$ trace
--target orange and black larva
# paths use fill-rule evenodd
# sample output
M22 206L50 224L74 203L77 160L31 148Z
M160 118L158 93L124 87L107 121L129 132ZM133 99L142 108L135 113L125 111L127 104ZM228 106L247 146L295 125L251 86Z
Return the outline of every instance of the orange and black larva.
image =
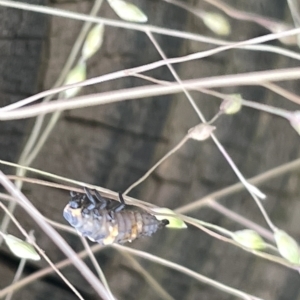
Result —
M77 232L95 242L105 245L116 243L122 244L123 243L132 241L139 237L146 236L150 236L158 230L168 224L169 220L159 220L153 215L147 212L136 209L128 209L121 194L119 194L120 202L104 199L96 190L92 190L85 188L85 194L70 191L71 199L65 208L63 214L64 218L77 230Z

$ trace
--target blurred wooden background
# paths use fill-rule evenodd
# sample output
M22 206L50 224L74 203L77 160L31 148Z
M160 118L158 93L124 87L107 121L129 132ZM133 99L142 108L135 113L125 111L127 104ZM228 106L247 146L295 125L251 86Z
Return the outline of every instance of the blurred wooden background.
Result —
M177 94L64 112L46 144L32 166L36 168L117 191L124 190L147 171L155 162L180 141L189 128L200 122L183 94ZM50 87L55 81L82 26L81 22L0 7L0 105L3 106ZM264 299L284 300L299 299L299 277L297 273L266 261L215 239L191 227L186 230L163 230L151 238L135 241L131 246L179 263L211 278ZM133 191L130 195L149 202L174 209L238 181L228 165L211 140L203 142L190 141L159 168L148 180ZM243 107L239 114L220 118L216 123L216 134L244 175L248 178L297 158L299 154L299 136L284 119ZM106 27L103 47L88 63L88 78L160 60L159 55L145 34L127 30ZM231 50L206 58L174 66L182 79L188 79L297 66L298 62L275 54L242 50ZM259 188L269 196L264 205L275 224L288 232L299 241L299 171L268 181ZM161 299L118 252L107 247L97 256L115 296L119 299ZM235 299L225 294L182 274L143 260L138 260L156 278L175 299L200 300ZM134 2L148 14L150 24L214 36L195 16L162 1L139 0ZM65 223L61 212L69 199L68 193L50 188L25 184L24 193L46 217ZM33 124L33 119L0 123L0 158L16 162ZM16 293L13 299L76 299L71 291L53 275L37 281ZM287 5L283 0L261 0L233 1L226 2L239 9L281 20L291 21ZM294 110L297 106L261 87L247 86L220 90L226 93L241 93L245 99ZM221 200L222 204L259 224L267 226L248 192L241 192ZM176 57L215 47L197 42L155 35L160 45L168 57ZM62 254L20 208L14 214L27 230L34 227L38 243L54 261L64 259ZM228 40L245 40L269 33L253 23L231 20L233 31ZM0 289L9 285L17 268L18 260L11 256L3 245L0 254ZM85 88L82 93L87 94L147 84L140 79L126 78ZM244 228L206 207L189 213L206 221L220 225L231 230ZM63 272L87 299L99 299L74 268L69 267ZM198 105L208 120L218 111L219 101L207 95L193 92ZM51 3L41 0L30 3L53 5L59 8L89 13L92 1L59 1ZM146 74L162 80L174 80L167 68L163 67ZM76 251L83 247L77 237L61 233ZM101 16L116 18L114 13L105 2L100 11ZM299 82L286 82L281 85L299 94ZM46 264L29 263L26 272L30 273ZM200 8L214 9L203 2L187 1ZM14 174L14 169L0 167L10 174ZM8 232L18 234L13 224ZM281 46L276 40L270 44Z

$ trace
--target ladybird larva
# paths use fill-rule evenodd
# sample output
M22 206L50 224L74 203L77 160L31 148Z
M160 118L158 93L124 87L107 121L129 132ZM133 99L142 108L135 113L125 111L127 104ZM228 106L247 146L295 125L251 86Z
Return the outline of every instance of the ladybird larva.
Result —
M95 190L84 188L85 192L84 194L71 191L71 199L64 209L63 216L78 233L88 238L92 241L105 245L116 243L120 244L133 241L137 238L144 236L150 236L158 230L168 224L169 220L159 220L153 215L146 211L135 209L128 209L121 194L119 194L120 202L105 199Z

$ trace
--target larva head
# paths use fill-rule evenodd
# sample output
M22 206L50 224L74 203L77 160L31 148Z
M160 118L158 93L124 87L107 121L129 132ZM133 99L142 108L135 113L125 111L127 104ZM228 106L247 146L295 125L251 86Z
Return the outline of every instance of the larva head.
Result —
M83 217L82 219L81 209L74 209L68 204L65 208L63 212L63 215L65 219L69 222L71 226L75 227L75 228L81 225Z
M69 202L64 209L63 214L64 218L69 222L71 226L75 227L75 228L81 225L82 223L83 218L82 213L83 208L86 206L86 198L84 194L76 193L72 191L70 192L71 198Z
M69 202L69 206L73 209L79 209L83 207L86 203L86 198L85 194L79 193L77 193L73 191L71 191L70 194L71 198Z

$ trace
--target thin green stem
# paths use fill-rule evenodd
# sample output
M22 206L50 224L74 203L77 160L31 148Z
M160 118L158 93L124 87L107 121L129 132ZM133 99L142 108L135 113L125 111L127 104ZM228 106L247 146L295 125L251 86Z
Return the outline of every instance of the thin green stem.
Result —
M40 213L20 191L8 180L4 174L0 170L0 181L4 188L14 197L18 200L23 207L30 216L40 227L66 255L71 259L74 265L91 285L95 290L99 296L106 300L109 300L109 296L108 296L106 291L102 284L95 276L85 264L78 258L76 254L73 250L59 234L47 223L45 221ZM41 255L45 257L43 251L41 251ZM48 263L52 264L50 260Z
M267 71L263 71L243 74L238 74L212 77L203 79L197 79L182 81L183 84L173 83L167 86L150 85L125 89L82 96L67 100L63 99L58 100L47 103L43 103L32 105L28 107L21 108L11 111L0 112L0 121L9 120L22 119L56 111L60 111L113 103L126 100L133 100L146 97L173 94L182 92L182 87L184 87L188 90L192 90L200 88L209 88L235 86L248 84L258 85L263 81L279 81L296 79L300 79L300 68L294 68L292 69L287 69Z
M143 276L146 281L154 291L156 291L160 298L166 300L175 300L153 277L152 275L143 268L131 254L124 251L120 251L120 249L117 249L120 254L126 259L126 264L127 262L130 266L130 267L134 269Z
M0 206L5 212L17 227L20 231L26 238L28 240L33 244L39 253L47 262L53 269L57 274L66 284L74 293L79 299L84 300L84 299L81 295L77 290L69 281L55 266L49 258L41 248L34 242L32 240L25 230L17 220L11 213L3 204L4 203L0 202ZM10 188L1 177L2 175L0 170L0 180L5 188L10 189ZM11 293L15 290L11 290L10 293ZM19 265L19 269L20 267L22 265Z
M184 145L189 138L187 134L181 141L166 154L153 166L140 178L130 186L127 188L123 194L123 195L127 195L132 189L141 183L147 178L148 178L153 171L168 158L180 148Z
M116 299L113 295L107 281L105 276L99 264L96 259L94 254L91 250L91 248L88 243L84 237L80 236L81 242L82 242L95 269L98 275L98 276L106 289L109 296L111 300L116 300Z
M17 282L10 285L0 290L0 298L4 297L6 295L12 291L16 291L36 281L37 280L54 272L54 269L51 267L47 267L32 274L22 279ZM58 269L62 269L72 264L72 262L70 259L66 259L54 265ZM103 249L103 246L99 245L96 245L91 248L93 252L96 252ZM83 258L87 256L88 254L86 250L82 251L77 254L79 258Z
M202 275L185 267L178 264L151 254L119 245L113 245L113 247L122 250L120 251L125 251L137 256L141 257L153 262L175 270L193 278L196 280L214 287L219 290L238 297L244 299L252 300L256 300L261 299L256 297L235 289L216 281Z

